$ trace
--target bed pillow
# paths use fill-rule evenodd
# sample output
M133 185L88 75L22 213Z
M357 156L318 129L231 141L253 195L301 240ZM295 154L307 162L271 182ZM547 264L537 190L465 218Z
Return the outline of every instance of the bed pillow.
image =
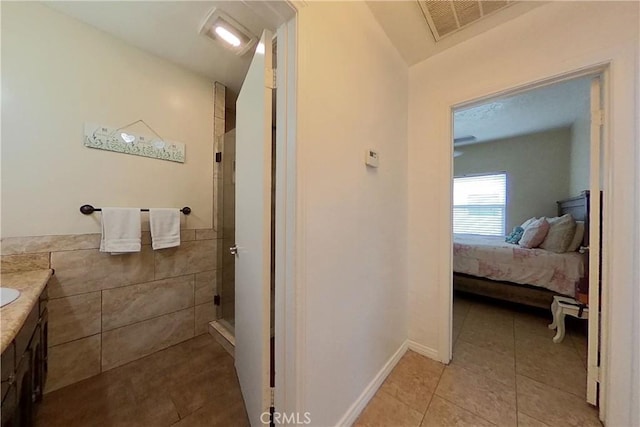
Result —
M536 217L532 217L525 221L520 227L526 230L526 229L531 223L537 219Z
M549 230L550 226L545 217L532 221L525 230L519 242L519 246L526 248L534 248L541 244L544 240Z
M573 238L567 249L567 252L574 252L578 250L582 244L584 236L585 230L585 221L576 221L576 230Z
M510 234L505 238L505 242L513 244L518 244L523 234L524 230L521 226L516 226Z
M576 223L574 219L570 214L562 215L564 216L547 219L550 226L548 233L544 240L540 245L540 248L557 253L562 253L566 252L574 237L576 229Z

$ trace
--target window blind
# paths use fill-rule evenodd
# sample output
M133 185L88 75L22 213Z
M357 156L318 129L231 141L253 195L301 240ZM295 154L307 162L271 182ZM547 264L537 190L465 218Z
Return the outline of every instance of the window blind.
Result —
M453 231L457 234L471 234L505 236L506 184L506 172L489 174L459 177L454 177L453 196Z

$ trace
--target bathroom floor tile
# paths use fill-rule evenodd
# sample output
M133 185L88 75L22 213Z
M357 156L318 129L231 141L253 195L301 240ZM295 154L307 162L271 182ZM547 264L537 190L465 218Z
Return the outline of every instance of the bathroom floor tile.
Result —
M409 350L402 358L381 386L380 390L384 391L415 410L424 413L434 392L444 368L443 364L434 361Z
M418 427L423 417L421 412L413 410L406 404L386 393L382 392L375 395L364 410L354 425L354 427L382 427L386 426L403 427Z
M424 417L421 427L437 427L448 426L471 427L476 427L495 426L495 424L483 419L472 413L437 396L434 396Z
M545 311L498 303L484 299L468 299L457 294L454 301L453 356L451 363L446 367L410 351L405 354L357 420L356 426L374 425L391 427L415 424L418 414L422 414L421 427L515 425L519 427L598 426L597 410L585 402L584 389L586 382L584 365L586 338L581 322L568 326L567 335L563 343L555 345L551 340L555 332L548 329L549 314Z
M181 426L248 425L244 404L235 372L233 360L215 340L207 334L189 340L148 356L102 373L96 376L45 395L43 402L38 406L35 427L114 426L140 427L177 425Z

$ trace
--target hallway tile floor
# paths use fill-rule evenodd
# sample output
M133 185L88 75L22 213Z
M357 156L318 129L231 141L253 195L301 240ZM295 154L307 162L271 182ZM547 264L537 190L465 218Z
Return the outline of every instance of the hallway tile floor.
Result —
M248 426L248 421L232 358L209 334L199 336L146 357L45 395L36 415L36 427L110 426L146 427L157 426L192 427L207 426Z
M452 362L446 366L411 351L407 352L385 381L357 421L355 426L423 426L573 426L577 427L601 426L596 409L586 403L586 323L567 321L567 335L562 343L554 344L551 339L556 332L548 329L550 313L483 300L470 299L457 295L455 300L453 333L454 345Z

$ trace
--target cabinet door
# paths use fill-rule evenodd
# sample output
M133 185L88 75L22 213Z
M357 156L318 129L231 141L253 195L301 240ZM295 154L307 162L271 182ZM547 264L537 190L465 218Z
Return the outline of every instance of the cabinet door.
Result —
M43 390L43 378L44 374L43 369L43 358L41 334L41 325L38 324L32 338L29 348L31 352L31 363L32 381L31 385L33 394L32 399L34 403L42 400Z
M24 353L18 365L16 372L17 398L18 399L16 411L17 426L23 427L26 426L31 426L33 423L33 397L32 382L33 382L31 369L32 363L32 352L29 347Z
M0 399L4 400L5 397L9 389L11 382L13 379L15 368L15 347L13 342L10 343L2 354L1 359L1 395Z
M17 410L16 412L17 404L17 386L15 382L14 382L7 386L6 394L2 401L2 406L0 411L1 425L3 427L18 427L19 425L16 420Z

